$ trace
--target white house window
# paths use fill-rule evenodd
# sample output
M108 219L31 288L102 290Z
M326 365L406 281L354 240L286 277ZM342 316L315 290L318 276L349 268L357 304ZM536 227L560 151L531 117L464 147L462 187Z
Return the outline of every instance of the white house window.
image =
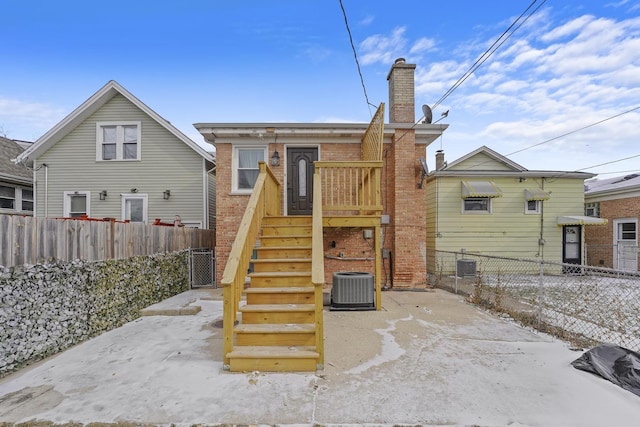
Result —
M122 220L127 220L131 222L140 222L147 223L148 199L146 194L122 194Z
M15 209L16 190L14 187L4 186L0 186L0 209Z
M34 207L33 195L33 191L31 190L26 189L22 189L21 196L22 196L21 205L22 211L33 211Z
M259 174L259 169L258 162L266 159L266 147L236 147L234 151L233 168L233 190L238 192L249 193L253 188Z
M64 192L63 212L63 216L69 218L75 218L83 216L83 215L90 216L89 204L90 194L88 191L76 191L72 192Z
M525 214L539 214L541 210L541 201L539 200L528 200L526 201L525 202Z
M491 198L487 197L478 197L476 198L468 198L462 199L464 213L491 213Z
M585 214L586 216L595 217L599 217L600 213L600 206L599 202L595 202L597 203L586 203L585 206Z
M141 122L97 122L97 144L96 159L99 161L123 161L140 160L141 156Z

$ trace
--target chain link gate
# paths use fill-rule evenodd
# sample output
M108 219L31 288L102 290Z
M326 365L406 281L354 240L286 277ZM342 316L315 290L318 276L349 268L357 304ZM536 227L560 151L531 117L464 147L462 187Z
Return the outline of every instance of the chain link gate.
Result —
M215 276L215 259L214 250L206 248L199 248L195 249L191 248L189 252L189 279L191 288L205 287L206 286L216 287Z

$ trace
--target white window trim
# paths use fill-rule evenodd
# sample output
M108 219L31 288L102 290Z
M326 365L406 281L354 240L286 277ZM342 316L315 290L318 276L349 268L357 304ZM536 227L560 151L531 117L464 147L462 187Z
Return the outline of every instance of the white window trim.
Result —
M262 145L234 145L232 153L232 184L231 195L242 195L251 194L253 191L253 189L238 189L238 176L239 158L238 151L241 149L262 149L264 152L263 158L266 163L268 160L268 146Z
M184 227L193 228L197 228L201 229L202 227L202 222L200 221L182 221L182 225L183 223Z
M126 220L126 200L133 199L143 199L143 219L142 223L147 224L148 222L148 194L144 193L121 193L121 220L124 221Z
M96 122L96 162L116 162L120 161L129 162L141 161L141 146L142 142L141 133L141 121L110 121L106 122ZM135 124L137 127L137 150L136 159L123 159L123 141L121 138L117 138L116 145L116 158L111 160L103 160L102 155L103 142L102 140L103 136L102 127L109 126L116 126L120 128L124 126L130 126Z
M75 195L85 195L86 199L86 213L87 217L90 217L90 202L91 198L90 195L90 191L64 191L63 194L64 199L63 200L63 217L66 218L70 217L71 205L71 198L68 196Z
M539 200L525 200L524 207L524 213L527 214L533 215L538 214L540 214L541 210L541 203L543 203ZM530 202L532 201L536 202L536 209L534 210L529 210L528 207L528 203Z
M476 210L465 210L465 198L461 199L461 213L465 215L487 215L492 214L492 207L493 203L492 201L492 197L471 197L468 199L488 199L488 209L487 211L481 210L480 211Z
M7 183L2 183L0 185L14 189L14 197L13 195L14 208L0 208L0 213L16 213L16 212L28 215L33 214L34 210L26 210L22 209L23 203L25 199L22 192L31 190L33 193L33 188L21 186L22 185L15 185ZM31 202L33 202L35 208L35 203L34 196L32 196ZM7 197L6 199L11 199Z

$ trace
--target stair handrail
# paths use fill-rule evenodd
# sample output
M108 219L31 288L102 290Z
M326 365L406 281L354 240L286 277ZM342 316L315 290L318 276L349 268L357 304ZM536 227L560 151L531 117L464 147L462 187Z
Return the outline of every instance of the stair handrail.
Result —
M322 184L319 167L314 171L313 184L312 229L312 283L314 287L315 318L316 326L316 350L319 354L317 365L317 369L323 369L324 363L324 343L323 320L323 296L324 272L323 222L322 191Z
M233 329L236 321L240 301L244 287L246 275L257 238L259 234L263 216L269 216L280 215L281 211L280 194L280 183L265 162L259 162L259 174L248 202L229 255L221 281L223 289L223 354L225 367L229 367L229 360L227 356L233 349Z

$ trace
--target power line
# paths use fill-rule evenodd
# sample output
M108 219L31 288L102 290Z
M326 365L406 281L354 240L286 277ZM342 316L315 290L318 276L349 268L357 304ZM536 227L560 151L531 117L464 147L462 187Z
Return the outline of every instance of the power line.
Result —
M532 2L525 10L500 36L474 63L456 82L453 86L446 91L441 97L431 108L434 109L448 97L454 91L484 63L492 56L495 51L499 48L532 16L547 2L544 0L509 34L507 34L522 18L538 0L533 0Z
M578 171L582 171L588 169L590 169L606 165L620 162L628 160L635 158L640 157L640 153L636 155L630 156L628 157L615 160L595 165L575 170Z
M535 144L521 149L508 154L505 156L510 156L521 152L553 141L564 137L592 127L623 115L634 111L640 109L640 105L636 107L610 117L604 119L597 122L595 122L583 127L566 133Z
M348 21L347 16L342 0L339 0L340 5L343 14L346 27L348 33L351 46L354 56L357 67L358 72L363 90L366 102L369 108L370 107L370 106L377 107L369 101L364 81L359 62L358 57L350 29ZM370 114L371 116L371 109L369 109Z

